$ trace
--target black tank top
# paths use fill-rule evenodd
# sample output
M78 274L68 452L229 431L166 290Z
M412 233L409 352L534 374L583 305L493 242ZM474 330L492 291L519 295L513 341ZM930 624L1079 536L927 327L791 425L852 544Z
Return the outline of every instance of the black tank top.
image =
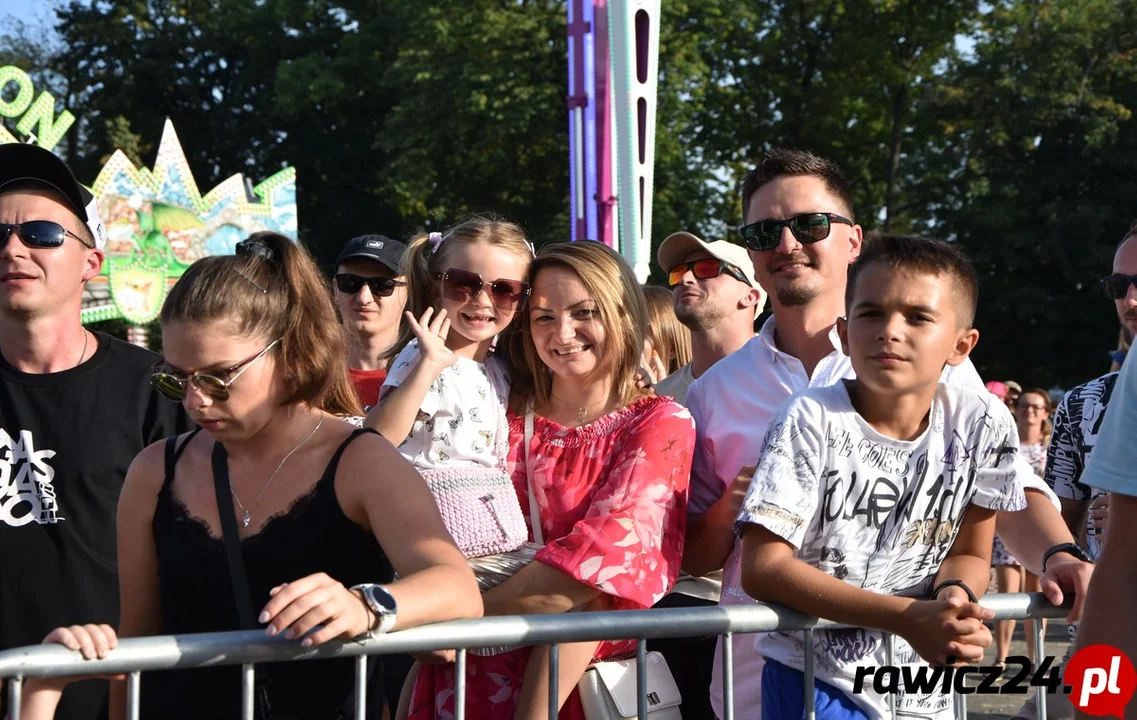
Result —
M347 445L366 430L357 430L339 446L313 490L296 500L287 511L271 518L258 534L242 540L241 547L255 613L268 601L270 588L321 571L348 587L366 582L390 582L394 575L390 562L372 535L346 517L335 495L335 476L339 460ZM240 630L223 540L211 535L207 526L171 496L169 472L158 496L152 525L157 557L163 635ZM343 717L354 687L354 667L351 658L258 665L258 678L266 673L272 718L325 719ZM142 682L142 717L167 719L240 718L240 666L147 673Z

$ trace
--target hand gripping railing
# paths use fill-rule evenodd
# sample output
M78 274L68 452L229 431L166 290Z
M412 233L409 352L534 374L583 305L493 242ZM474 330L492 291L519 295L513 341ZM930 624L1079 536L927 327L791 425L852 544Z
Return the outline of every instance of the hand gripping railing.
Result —
M471 648L551 644L549 718L556 718L557 699L558 643L630 639L638 640L637 660L638 718L647 719L645 643L646 639L722 635L724 720L734 720L732 634L804 629L806 634L805 697L807 718L813 718L812 630L847 627L771 605L654 609L650 610L493 617L437 623L360 641L336 641L314 648L301 648L298 641L247 631L123 639L106 659L85 661L80 654L57 645L31 646L0 652L0 679L8 679L9 718L19 718L22 684L24 678L127 674L127 709L130 720L139 718L140 671L242 665L242 719L253 720L253 664L260 663L355 657L355 718L365 715L366 655L457 649L455 719L465 720L465 650ZM1041 593L986 596L981 603L996 612L996 619L1064 617L1067 610L1051 605ZM1036 663L1042 659L1042 623L1036 623ZM1039 688L1038 718L1045 720L1044 688Z

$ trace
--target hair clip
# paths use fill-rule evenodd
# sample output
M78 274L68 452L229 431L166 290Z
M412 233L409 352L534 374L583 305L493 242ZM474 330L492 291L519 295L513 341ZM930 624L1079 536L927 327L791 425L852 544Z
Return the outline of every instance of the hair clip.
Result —
M432 245L431 255L436 254L440 246L445 238L440 232L431 232L428 237L429 241Z
M535 250L534 246L531 242L526 239L524 242L529 251L531 255L535 257Z
M263 294L267 294L267 289L262 287L255 282L244 273L239 270L234 269L236 273L240 275L244 279L251 285L257 289Z
M273 251L263 241L253 238L249 238L235 244L235 255L251 255L260 258L269 262L275 262L275 257Z

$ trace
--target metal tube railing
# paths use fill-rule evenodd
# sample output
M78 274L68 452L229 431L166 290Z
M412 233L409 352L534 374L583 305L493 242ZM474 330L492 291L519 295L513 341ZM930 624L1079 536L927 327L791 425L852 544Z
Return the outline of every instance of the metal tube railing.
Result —
M331 642L311 649L278 635L272 638L257 630L123 639L105 659L85 661L79 653L57 645L30 646L0 652L0 679L8 678L10 717L18 719L23 678L129 674L128 710L132 719L138 717L138 672L226 665L243 665L242 702L244 718L254 718L254 664L356 656L356 708L365 707L366 655L457 649L455 673L455 719L464 720L467 649L508 646L554 645L558 643L633 639L638 641L637 659L638 715L647 718L645 639L723 635L724 720L733 718L733 671L732 636L781 630L806 630L807 649L812 647L812 630L850 627L822 620L773 605L750 605L480 618L439 623L360 640ZM1067 609L1051 605L1042 593L986 596L981 603L995 612L996 619L1064 617ZM807 707L812 709L813 669L812 652L806 652L805 686ZM551 653L550 691L555 694L558 654ZM551 697L550 712L556 707L556 697ZM1041 636L1041 623L1035 623ZM1044 701L1040 713L1045 717Z

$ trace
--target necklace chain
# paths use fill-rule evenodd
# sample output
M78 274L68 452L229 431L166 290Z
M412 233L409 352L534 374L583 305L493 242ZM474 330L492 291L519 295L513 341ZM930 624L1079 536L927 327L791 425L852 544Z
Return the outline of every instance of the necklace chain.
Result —
M234 499L237 503L243 514L242 521L243 527L248 527L251 521L251 512L255 510L264 493L288 459L298 450L311 439L321 427L325 416L321 414L320 420L309 434L295 446L292 450L287 453L270 476L263 487L250 508L246 509L235 492L230 483L230 490Z
M586 421L589 408L586 406L582 407L575 403L571 403L555 395L550 392L550 396L567 406L572 408L576 408L577 414L577 420L580 425L584 425Z
M82 352L78 362L75 367L77 367L82 364L85 357L88 346L88 343L90 335L88 331L84 328L84 344Z

